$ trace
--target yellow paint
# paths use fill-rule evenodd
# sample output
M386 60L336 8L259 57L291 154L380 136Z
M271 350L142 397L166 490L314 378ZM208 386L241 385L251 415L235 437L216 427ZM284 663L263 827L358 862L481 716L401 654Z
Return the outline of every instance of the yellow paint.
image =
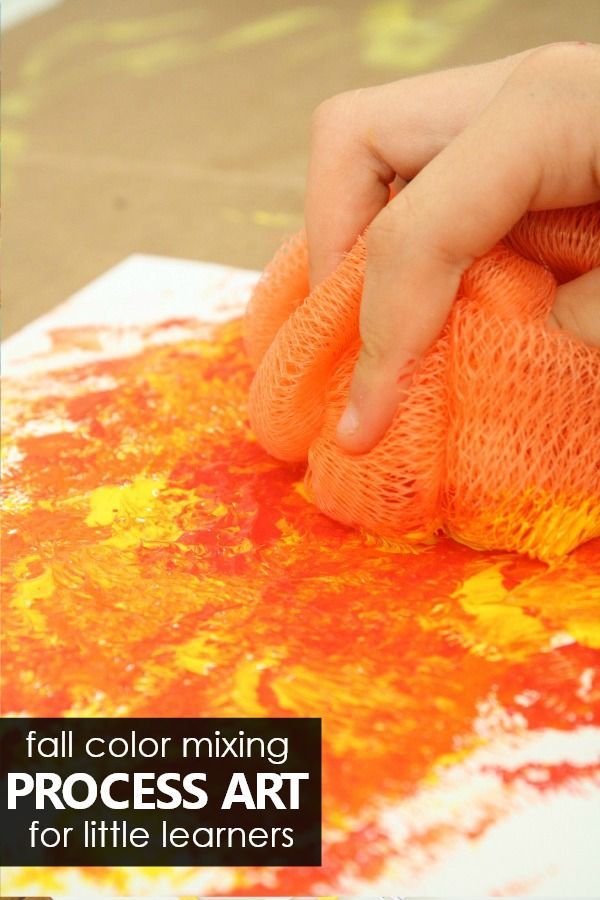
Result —
M249 213L237 208L229 207L223 207L221 210L221 215L224 220L233 224L240 225L254 224L262 227L280 229L291 229L298 230L302 225L303 220L301 216L296 214L284 212L275 212L262 209L254 210Z
M34 632L43 632L46 627L46 618L34 605L36 601L50 598L54 594L55 586L52 570L48 566L40 576L27 580L19 581L16 585L12 601L12 606L20 611L24 619Z
M542 495L532 501L534 512L531 522L524 520L521 527L526 536L524 549L535 548L541 557L549 560L562 558L576 546L582 532L600 534L600 509L594 498L576 496L567 498L562 502L555 500L549 503L546 496ZM553 535L553 540L549 541L547 535Z
M305 535L300 532L294 525L285 518L280 518L276 524L281 534L281 539L284 545L289 548L301 545L305 539Z
M304 501L309 502L311 501L311 497L310 492L307 488L305 480L301 480L293 483L292 488Z
M14 165L25 149L26 143L26 138L22 131L3 122L2 135L2 169L3 173L2 184L4 190L11 188L14 178Z
M589 618L578 621L571 620L568 624L568 632L579 644L590 647L594 649L600 649L600 610L597 605L595 610L590 610ZM597 596L597 600L600 600L600 596Z
M186 41L176 36L149 44L134 47L130 47L106 57L106 67L115 70L125 70L136 76L143 76L152 75L164 69L176 67L198 58L198 46L191 41Z
M216 49L222 52L235 50L270 42L322 23L329 18L329 11L322 8L305 6L285 10L241 25L225 33L215 40L214 45Z
M175 649L174 660L178 666L190 672L200 675L205 675L215 664L208 646L210 639L209 635L202 635L192 639L184 644Z
M251 540L246 536L240 543L231 547L230 552L235 555L248 553L254 551L254 546Z
M472 738L469 742L459 749L440 755L434 768L426 774L423 780L425 784L434 786L440 783L445 771L463 763L468 760L477 748L484 745L485 741L480 738Z
M549 631L553 637L567 635L581 645L596 649L600 649L600 572L582 574L572 557L563 567L563 581L559 590L553 588L553 573L550 568L542 575L532 579L515 588L511 593L511 598L547 623Z
M490 514L485 507L477 514L473 512L468 523L460 527L447 528L447 532L456 539L476 549L482 549L488 546L489 534L497 532L498 528L511 535L512 547L523 553L543 559L551 565L561 561L581 540L581 534L600 535L600 510L596 498L576 495L558 498L537 489L523 491L517 504L512 496L505 498L505 506L511 508L510 519L498 519L497 510ZM498 502L496 510L502 505Z
M408 533L401 538L393 538L389 536L378 535L366 532L363 535L365 546L369 546L373 547L385 554L390 553L396 553L400 555L408 555L406 554L418 555L425 551L428 545L433 545L436 539L425 533L415 532Z
M72 23L59 31L38 42L34 45L19 73L25 81L34 81L47 74L57 61L64 61L65 55L95 42L110 44L132 43L172 34L185 33L206 19L205 11L197 7L156 16L118 19L110 19L103 22L101 18Z
M74 50L88 44L93 41L98 32L98 25L92 21L81 21L70 25L53 34L35 43L19 70L19 74L23 82L30 83L38 80L47 74L57 61L64 60L65 54L72 54Z
M32 95L22 91L12 91L6 93L3 97L3 115L8 117L19 118L23 118L33 110L34 104ZM3 139L6 140L6 131L4 130Z
M13 567L12 572L15 578L19 581L29 579L31 566L39 565L41 561L39 554L30 554L16 561Z
M302 217L300 216L283 212L273 212L266 210L254 210L252 218L255 223L261 226L279 228L297 228L301 226L302 222Z
M231 691L231 699L239 711L239 716L262 717L268 715L267 711L259 698L259 690L264 670L274 664L272 659L262 658L257 660L247 660L238 665L235 673L233 685Z
M112 486L104 486L93 491L90 497L90 512L85 521L91 527L112 525L119 516L149 512L159 490L164 487L164 479L155 479L139 476L131 483L126 485Z
M4 100L4 189L13 183L15 165L24 147L25 137L20 134L11 136L10 119L26 120L50 94L61 92L85 78L102 76L105 72L126 72L139 77L150 76L213 56L268 43L316 26L329 19L332 13L326 9L304 6L278 12L243 24L214 37L204 39L201 31L194 37L190 37L190 32L206 21L207 9L195 4L186 9L150 17L116 18L104 21L100 18L77 21L35 43L19 70L19 84ZM298 227L298 220L281 222L277 215L258 210L256 224L268 227Z
M422 71L438 63L442 58L464 36L466 29L493 7L495 0L445 0L432 4L425 4L416 0L379 0L368 5L359 24L359 30L362 41L361 58L366 65L376 68L392 69L399 73L410 73Z
M3 174L3 189L10 188L14 179L14 167L26 141L22 135L10 144L10 118L25 119L34 112L50 93L80 82L86 76L117 68L143 75L150 74L161 68L180 65L188 57L197 58L199 50L198 43L187 41L184 47L176 40L163 42L147 47L131 47L123 54L106 53L105 47L137 42L180 32L187 36L189 30L205 20L207 11L195 5L189 9L152 17L103 20L99 18L75 22L35 43L19 69L19 86L3 98L3 141L4 145ZM95 43L101 45L93 52L88 48ZM86 51L85 59L81 59L82 51Z
M336 23L324 29L311 33L311 40L294 42L289 48L286 57L291 65L313 65L328 59L333 54L338 55L342 53L354 56L356 39L353 30L342 30Z
M281 709L292 711L301 707L307 716L325 716L329 722L336 720L336 733L328 735L328 742L332 751L342 757L347 753L362 753L374 760L383 752L391 730L401 735L412 727L414 714L412 706L416 699L408 697L399 698L391 673L378 674L373 670L359 671L354 663L340 666L333 663L318 673L303 665L287 665L271 678L269 685ZM360 719L365 708L371 704L379 710L395 709L398 717L394 725L389 725L389 731L380 733L372 729L362 732L352 727L353 718ZM350 670L354 680L352 688L347 682ZM308 592L314 597L314 585L308 587Z
M206 21L206 11L198 4L188 9L179 9L175 12L162 14L154 16L110 20L105 23L100 23L101 34L106 40L116 43L126 43L144 40L170 33L186 32Z
M182 491L172 490L163 493L165 485L164 479L138 476L130 484L111 486L103 486L93 491L89 498L90 511L85 520L86 524L91 527L112 527L112 535L103 543L122 549L132 548L145 544L176 541L181 533L181 528L173 524L176 513L180 514L185 506L194 506L193 500Z
M473 627L465 626L463 635L472 646L472 651L490 657L496 656L514 660L524 659L533 652L548 645L550 635L539 619L528 615L520 605L517 597L504 586L501 564L489 566L469 577L452 596L474 620ZM523 606L528 602L524 597Z

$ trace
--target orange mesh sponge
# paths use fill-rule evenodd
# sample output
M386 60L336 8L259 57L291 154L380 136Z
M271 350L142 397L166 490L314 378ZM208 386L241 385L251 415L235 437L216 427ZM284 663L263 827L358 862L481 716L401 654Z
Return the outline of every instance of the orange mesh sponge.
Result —
M549 330L545 324L558 284L600 266L600 203L584 207L527 214L496 248L474 262L464 275L448 323L438 340L424 357L387 433L373 451L357 457L343 452L336 443L335 428L346 401L352 371L359 349L359 311L366 255L365 241L361 237L334 273L311 293L308 286L306 241L299 234L279 251L255 288L246 316L246 344L256 372L250 391L249 414L257 439L272 455L284 460L308 460L306 485L318 508L337 520L408 543L424 541L440 530L475 548L515 550L550 562L562 557L573 548L600 533L600 352L565 334Z

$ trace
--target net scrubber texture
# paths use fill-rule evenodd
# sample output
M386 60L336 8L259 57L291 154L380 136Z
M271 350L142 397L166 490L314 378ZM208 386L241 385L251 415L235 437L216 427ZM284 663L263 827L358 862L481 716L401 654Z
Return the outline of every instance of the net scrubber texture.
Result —
M353 367L359 351L359 311L367 250L362 236L330 277L309 292L306 239L299 234L279 250L254 290L246 315L246 345L256 371L249 395L249 418L258 440L269 453L285 461L307 460L306 486L317 507L336 520L410 544L428 541L439 530L474 548L514 550L552 563L580 544L600 534L600 351L546 325L558 285L600 265L600 203L584 207L527 214L500 244L473 263L463 276L449 320L437 341L425 355L387 433L373 451L357 456L345 453L336 443L335 429L346 402Z

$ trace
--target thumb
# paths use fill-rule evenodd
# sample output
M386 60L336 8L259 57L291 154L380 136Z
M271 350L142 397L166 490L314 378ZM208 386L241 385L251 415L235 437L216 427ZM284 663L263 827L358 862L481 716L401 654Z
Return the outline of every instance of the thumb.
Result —
M553 309L549 319L549 325L567 331L585 343L600 348L600 268L596 268L584 275L562 285L557 292Z

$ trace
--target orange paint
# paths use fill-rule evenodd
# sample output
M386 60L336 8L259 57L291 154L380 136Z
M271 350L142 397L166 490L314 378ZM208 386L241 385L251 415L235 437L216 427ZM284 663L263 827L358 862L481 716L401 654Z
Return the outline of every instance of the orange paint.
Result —
M600 601L600 541L589 542L556 568L510 554L482 554L444 538L422 551L407 554L389 542L364 536L322 516L302 495L302 468L275 461L259 448L246 425L245 403L250 377L237 322L214 328L212 339L149 347L139 356L100 362L54 374L49 397L46 376L33 376L5 387L14 423L5 440L21 457L4 481L4 711L28 715L190 716L315 715L324 718L324 868L235 872L232 893L317 894L327 885L334 892L348 870L366 882L381 875L392 851L377 810L410 798L456 758L467 758L484 740L474 724L490 695L508 717L518 715L526 733L550 728L568 731L597 721L599 690L585 673L598 666L596 635ZM540 763L546 780L531 779L530 790L548 791L572 778L587 779L593 773ZM89 869L87 877L108 891L127 893L127 872ZM422 833L428 853L442 852L449 833L436 830ZM68 423L69 430L18 434L30 421ZM86 391L85 384L109 376L115 388ZM528 706L518 700L524 692L535 692ZM40 874L49 885L58 871Z

